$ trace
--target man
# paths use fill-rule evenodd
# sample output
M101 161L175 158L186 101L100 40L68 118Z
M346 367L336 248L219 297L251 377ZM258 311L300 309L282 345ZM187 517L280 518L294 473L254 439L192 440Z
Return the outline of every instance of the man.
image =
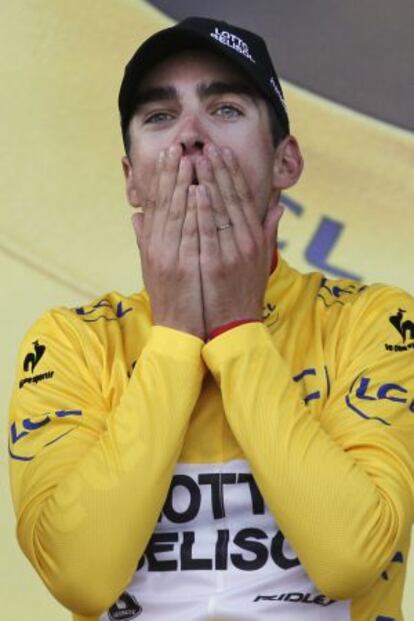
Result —
M349 281L329 281L320 273L302 275L288 266L275 249L281 191L298 182L303 166L298 143L291 135L282 90L263 41L251 32L214 20L190 18L149 38L128 63L118 98L126 153L123 162L128 200L136 210L133 221L139 247L146 290L126 298L113 292L83 308L51 310L35 324L23 342L11 410L10 452L13 496L18 520L17 533L22 548L53 595L80 619L226 620L388 621L401 619L401 601L413 513L414 379L412 370L414 301L405 291L381 285L365 286Z

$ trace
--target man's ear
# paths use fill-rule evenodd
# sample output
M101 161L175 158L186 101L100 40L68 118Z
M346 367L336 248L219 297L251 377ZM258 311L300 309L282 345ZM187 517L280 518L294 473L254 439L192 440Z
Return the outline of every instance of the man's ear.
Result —
M131 206L136 207L140 206L140 202L134 182L132 166L128 156L123 156L121 162L125 180L126 193L128 201Z
M298 142L293 136L289 135L279 144L275 151L273 170L273 181L274 187L283 190L291 187L296 184L300 177L303 169L303 159Z

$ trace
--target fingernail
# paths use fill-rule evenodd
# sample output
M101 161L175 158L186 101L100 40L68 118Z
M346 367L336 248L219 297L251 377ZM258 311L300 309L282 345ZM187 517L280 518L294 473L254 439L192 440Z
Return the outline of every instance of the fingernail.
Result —
M204 199L208 197L207 188L203 185L197 185L196 188L198 195L200 198L204 198Z
M180 151L180 147L177 145L172 145L171 147L170 145L168 152L170 157L176 157L179 153Z
M213 145L207 145L206 150L207 154L212 157L217 157L219 154L218 149Z
M223 155L223 156L228 162L232 162L233 158L232 150L230 148L226 147L224 147L222 151Z

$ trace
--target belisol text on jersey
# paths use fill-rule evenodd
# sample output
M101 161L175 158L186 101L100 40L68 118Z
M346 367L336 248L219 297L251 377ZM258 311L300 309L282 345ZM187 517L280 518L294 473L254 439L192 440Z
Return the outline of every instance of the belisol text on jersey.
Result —
M285 537L280 530L270 534L259 528L251 527L241 529L232 536L229 529L217 529L215 544L209 555L200 556L195 553L197 530L191 530L154 533L151 538L144 554L138 563L137 570L144 568L150 572L186 571L195 570L227 570L230 566L236 569L247 571L261 570L269 561L284 571L301 564L299 559L288 557L284 550ZM230 545L244 552L229 552Z

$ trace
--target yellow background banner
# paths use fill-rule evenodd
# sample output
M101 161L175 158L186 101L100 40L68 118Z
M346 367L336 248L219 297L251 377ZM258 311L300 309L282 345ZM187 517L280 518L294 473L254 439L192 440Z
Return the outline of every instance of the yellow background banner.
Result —
M125 62L143 39L172 22L154 8L139 0L85 0L76 3L63 0L14 0L1 6L2 76L0 163L1 226L0 231L0 268L2 276L1 395L3 426L0 477L2 512L0 579L4 618L11 619L27 618L33 621L57 621L71 618L68 612L52 599L20 551L15 540L15 522L8 489L7 456L7 411L18 345L30 324L43 312L54 305L78 306L111 289L129 293L142 287L138 256L125 197L120 162L122 151L116 100ZM301 183L284 197L286 210L279 232L285 258L300 270L322 269L328 276L347 275L369 282L389 282L413 292L414 254L411 247L414 189L414 136L326 101L290 84L283 83L295 135L299 140L305 157L305 170ZM414 569L411 561L403 606L407 620L414 617Z

